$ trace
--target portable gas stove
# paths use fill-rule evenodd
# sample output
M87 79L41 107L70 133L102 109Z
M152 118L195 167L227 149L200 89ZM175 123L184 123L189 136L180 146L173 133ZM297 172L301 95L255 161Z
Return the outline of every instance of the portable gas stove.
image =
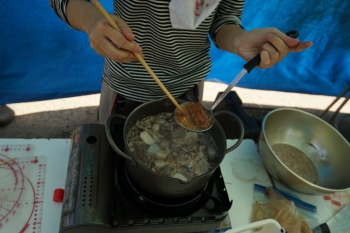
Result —
M124 159L113 152L106 137L104 125L94 124L88 124L75 129L72 136L72 142L65 188L60 227L60 233L125 232L178 232L194 232L215 230L226 217L232 203L229 199L220 168L216 170L213 176L203 189L190 196L179 198L163 198L144 191L132 179L127 172ZM121 148L124 144L122 134L123 125L119 125L119 133L115 139Z

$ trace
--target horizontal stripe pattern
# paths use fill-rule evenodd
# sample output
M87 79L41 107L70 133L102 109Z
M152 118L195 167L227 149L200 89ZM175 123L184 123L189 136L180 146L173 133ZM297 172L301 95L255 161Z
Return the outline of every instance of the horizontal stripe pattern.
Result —
M232 24L240 24L241 16L244 4L244 0L222 0L212 14L208 17L194 30L184 30L172 28L169 12L169 4L170 0L114 0L114 13L128 23L129 26L135 35L135 42L141 46L145 55L144 59L164 85L171 93L174 97L178 97L190 88L205 78L209 72L211 67L211 59L209 54L210 46L208 35L214 39L218 31L223 25ZM121 94L125 97L137 101L144 102L164 97L165 95L158 85L139 62L123 63L118 63L110 59L106 58L103 70L103 77L107 84L116 92ZM66 9L67 0L49 0L52 7L60 18L67 22L66 15Z
M49 0L49 3L51 7L60 18L69 25L68 20L67 22L66 11L66 7L69 0Z

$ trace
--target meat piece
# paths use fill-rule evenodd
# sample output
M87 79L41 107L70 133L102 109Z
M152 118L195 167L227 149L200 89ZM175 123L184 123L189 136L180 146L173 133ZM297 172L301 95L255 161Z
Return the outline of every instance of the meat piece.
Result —
M185 137L186 135L186 130L183 128L179 126L175 126L177 127L174 127L171 133L171 138L174 139L180 139Z
M178 144L181 145L182 150L186 152L198 152L197 141L198 143L198 137L197 133L193 132L187 131L185 135L186 136L181 138L175 139L174 138L173 142Z
M136 126L140 129L144 130L152 128L152 126L154 122L154 117L150 117L150 118L145 119L141 121L137 121L136 124Z
M154 156L152 155L145 155L148 147L149 146L142 141L132 141L128 143L129 148L134 157L138 160L144 165L148 168L150 168L152 161L153 163Z
M194 175L201 175L209 171L209 167L210 167L206 159L202 159L198 161L199 162L194 163Z
M175 170L175 168L171 166L167 165L169 166L166 166L165 168L158 171L159 174L164 176L171 177Z

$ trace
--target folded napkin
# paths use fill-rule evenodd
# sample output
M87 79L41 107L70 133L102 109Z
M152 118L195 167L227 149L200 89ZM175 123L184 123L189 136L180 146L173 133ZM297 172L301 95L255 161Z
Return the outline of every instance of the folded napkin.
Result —
M173 28L180 29L194 30L213 12L221 0L171 0L169 6L170 18Z

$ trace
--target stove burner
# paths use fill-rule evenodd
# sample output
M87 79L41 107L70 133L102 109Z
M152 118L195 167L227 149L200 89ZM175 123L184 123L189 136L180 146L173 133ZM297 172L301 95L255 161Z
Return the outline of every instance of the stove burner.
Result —
M210 184L207 183L203 189L191 195L185 197L177 198L168 198L155 195L145 190L135 182L135 180L129 175L125 164L124 167L125 176L133 191L135 192L134 195L136 195L140 202L144 202L144 203L148 202L159 206L171 208L172 207L189 207L194 205L201 198L203 194L203 190L210 192L212 191L213 185L212 183Z
M185 197L175 198L170 198L158 196L151 193L145 190L135 182L135 181L128 173L126 165L124 159L120 159L116 171L118 179L118 185L122 187L121 191L128 200L128 203L123 211L124 212L128 212L128 206L131 205L143 210L143 211L153 215L156 214L169 215L179 214L177 215L185 216L190 214L196 211L208 203L211 203L207 205L209 209L214 208L217 206L215 198L211 196L214 186L214 181L209 181L203 189L191 195ZM213 198L213 201L209 200Z

